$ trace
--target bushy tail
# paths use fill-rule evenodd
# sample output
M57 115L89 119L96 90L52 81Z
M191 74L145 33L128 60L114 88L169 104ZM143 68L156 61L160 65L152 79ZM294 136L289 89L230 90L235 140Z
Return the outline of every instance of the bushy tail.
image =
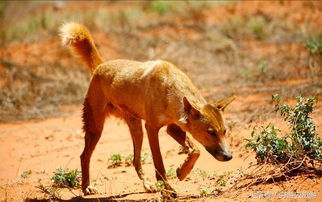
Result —
M70 45L86 64L92 73L98 65L102 63L103 61L98 51L95 46L94 42L88 30L84 25L77 23L73 22L69 22L62 25L59 30L60 32L60 36L64 45Z

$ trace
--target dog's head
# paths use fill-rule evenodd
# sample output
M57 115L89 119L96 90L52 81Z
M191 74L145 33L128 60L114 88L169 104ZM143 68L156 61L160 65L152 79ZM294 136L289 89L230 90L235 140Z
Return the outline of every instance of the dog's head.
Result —
M184 106L185 116L179 120L182 124L183 122L187 131L187 132L191 133L194 138L203 145L210 154L220 161L229 161L232 157L225 140L226 130L223 117L223 110L236 98L233 96L226 98L219 101L214 104L207 104L199 109L195 106L184 96L183 101Z

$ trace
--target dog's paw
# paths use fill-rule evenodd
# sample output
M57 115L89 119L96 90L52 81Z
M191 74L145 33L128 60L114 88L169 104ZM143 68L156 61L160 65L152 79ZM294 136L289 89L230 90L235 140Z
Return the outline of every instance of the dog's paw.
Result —
M166 199L178 198L177 197L177 193L170 185L166 184L165 188L161 190L161 195Z
M89 195L98 194L99 193L97 189L93 186L89 185L91 186L89 186L84 190L83 191L84 195Z
M189 173L189 171L187 171L187 169L183 167L178 167L180 168L177 168L176 172L177 176L180 181L184 180Z
M152 185L154 184L148 181L143 181L143 186L146 192L151 193L155 193L157 191L154 185Z

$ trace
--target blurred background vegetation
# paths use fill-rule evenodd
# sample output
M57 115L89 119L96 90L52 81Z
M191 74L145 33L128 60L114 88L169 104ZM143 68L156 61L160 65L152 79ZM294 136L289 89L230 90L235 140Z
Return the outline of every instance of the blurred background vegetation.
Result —
M322 72L322 47L321 12L322 6L321 2L260 1L256 2L228 1L166 1L152 0L148 1L88 1L0 1L0 121L3 122L41 118L71 113L60 107L82 103L90 78L89 72L72 54L67 48L61 46L58 35L58 28L63 22L76 21L85 24L91 31L99 49L105 59L124 58L138 60L164 59L174 63L189 75L208 100L217 99L233 93L243 97L252 95L258 98L247 103L262 102L263 104L260 110L244 106L237 110L241 112L265 111L265 107L272 94L278 93L282 96L291 97L299 94L321 96L322 90L321 76Z

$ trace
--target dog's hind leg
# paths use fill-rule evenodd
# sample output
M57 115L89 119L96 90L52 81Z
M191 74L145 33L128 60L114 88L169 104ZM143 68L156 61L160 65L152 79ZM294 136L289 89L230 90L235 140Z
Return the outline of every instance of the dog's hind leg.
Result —
M187 150L188 156L184 162L177 170L177 177L181 180L185 179L185 178L191 171L195 163L199 157L200 156L200 152L199 150L193 143L189 138L184 131L182 131L180 127L174 124L170 124L167 128L167 133L176 140L179 144L183 146L184 150Z
M145 177L141 164L141 152L143 140L143 132L141 119L139 119L133 116L129 115L127 115L125 119L126 122L129 128L133 144L134 154L133 164L138 175L138 176L143 182L144 189L148 192L155 192L155 188L153 186Z
M82 177L82 190L85 195L95 193L95 189L90 187L90 174L89 176L90 161L91 157L96 145L100 138L103 128L106 115L107 103L105 98L101 92L99 87L95 86L93 79L90 87L88 91L87 96L84 102L83 111L83 129L85 133L85 146L83 151L80 157L81 161Z

